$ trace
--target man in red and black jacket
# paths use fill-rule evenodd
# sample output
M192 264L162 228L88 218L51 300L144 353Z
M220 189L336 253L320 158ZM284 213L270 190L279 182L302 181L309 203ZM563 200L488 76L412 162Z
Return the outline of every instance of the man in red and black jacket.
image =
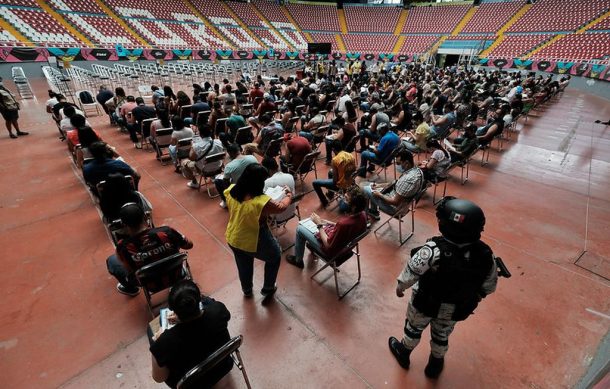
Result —
M139 293L140 289L135 278L135 273L139 268L177 253L182 249L189 249L193 247L193 243L182 234L170 227L166 226L154 228L149 228L144 212L140 206L134 203L128 203L122 207L120 214L122 222L127 228L129 237L118 242L116 253L107 258L107 270L118 280L117 289L120 293L135 297Z

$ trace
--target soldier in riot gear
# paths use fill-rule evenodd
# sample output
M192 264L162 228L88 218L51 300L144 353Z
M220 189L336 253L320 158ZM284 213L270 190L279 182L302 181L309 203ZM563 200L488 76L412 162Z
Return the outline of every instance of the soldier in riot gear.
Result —
M427 378L438 378L444 366L444 356L448 348L448 339L456 323L466 319L474 310L482 298L495 291L498 275L511 276L508 272L498 274L498 266L502 271L507 270L499 258L495 258L490 248L479 239L485 223L484 213L477 205L469 201L446 196L437 207L436 214L440 231L442 235L429 239L425 245L412 249L410 258L398 278L396 293L398 297L404 297L404 290L412 287L412 295L408 307L402 342L394 337L389 337L389 349L403 368L408 369L410 362L410 354L417 345L425 328L431 325L431 352L425 371Z

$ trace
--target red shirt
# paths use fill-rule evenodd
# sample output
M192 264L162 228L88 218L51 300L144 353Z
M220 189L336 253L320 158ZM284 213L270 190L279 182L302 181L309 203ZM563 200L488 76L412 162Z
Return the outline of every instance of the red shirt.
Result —
M345 216L339 219L335 225L327 225L323 227L328 237L328 248L323 250L327 255L332 256L336 255L346 248L347 244L364 232L366 229L367 220L364 212L362 212L357 214Z
M291 161L289 161L292 166L296 168L300 165L306 155L312 151L312 147L306 137L297 136L292 138L287 142L286 146L291 156Z
M264 95L264 91L262 89L258 88L255 88L251 89L250 94L249 94L253 104L253 107L256 111L261 100L255 101L256 98L259 97L262 99Z
M262 115L268 112L272 112L276 110L276 106L274 102L264 100L260 105L260 115Z

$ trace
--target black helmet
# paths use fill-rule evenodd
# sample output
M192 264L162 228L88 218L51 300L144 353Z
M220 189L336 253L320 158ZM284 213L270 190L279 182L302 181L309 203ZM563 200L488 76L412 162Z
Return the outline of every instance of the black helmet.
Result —
M437 207L436 214L438 220L440 233L447 239L455 243L471 243L479 240L485 224L485 217L482 209L470 201L448 196L443 198Z

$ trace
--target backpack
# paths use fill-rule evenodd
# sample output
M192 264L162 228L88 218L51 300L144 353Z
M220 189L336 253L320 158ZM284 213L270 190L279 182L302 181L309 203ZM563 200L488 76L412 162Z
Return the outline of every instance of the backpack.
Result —
M79 99L81 100L82 104L91 104L95 103L95 101L93 97L89 91L83 91L79 93Z
M19 110L19 105L11 93L1 88L0 89L0 102L1 104L4 108L5 109L9 111L14 111Z

